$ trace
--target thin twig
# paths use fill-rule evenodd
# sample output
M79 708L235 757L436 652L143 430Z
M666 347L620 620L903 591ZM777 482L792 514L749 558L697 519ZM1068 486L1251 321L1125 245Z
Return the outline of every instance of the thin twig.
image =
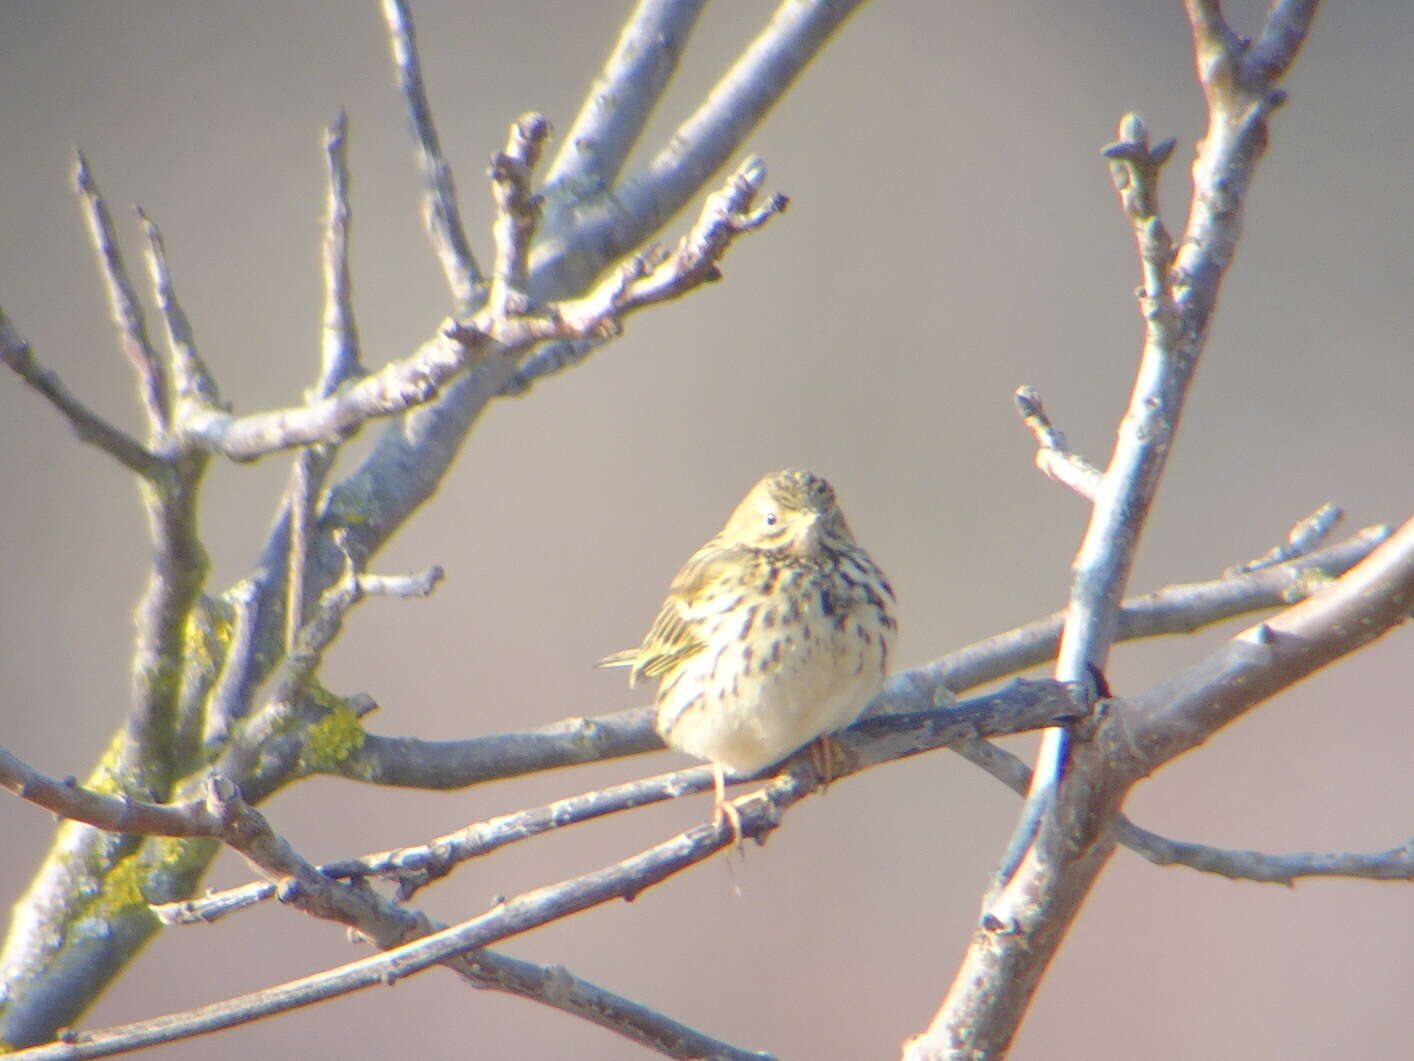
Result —
M335 533L335 542L344 553L345 563L344 577L322 595L318 609L301 630L287 658L283 675L276 683L276 697L293 697L317 669L324 651L338 636L348 612L368 594L403 598L428 596L445 575L437 564L411 574L394 576L366 574L345 532Z
M1226 849L1169 839L1139 827L1125 819L1117 824L1119 841L1158 866L1178 865L1232 879L1292 886L1298 879L1316 877L1404 881L1414 880L1414 838L1402 845L1382 852L1364 853L1327 852L1302 852L1271 854L1250 850Z
M549 124L541 114L529 113L518 119L511 127L505 149L493 157L490 172L493 195L497 208L492 230L495 252L488 301L489 311L493 319L507 318L524 313L530 308L526 294L529 247L540 216L541 200L530 192L530 181L549 131Z
M68 391L55 372L40 365L27 342L21 338L4 312L0 309L0 360L22 380L46 399L65 417L80 440L105 452L132 471L145 477L151 475L159 465L159 460L138 441L90 409Z
M1098 490L1101 473L1084 458L1070 452L1063 434L1052 423L1046 413L1040 397L1034 388L1025 385L1016 391L1014 399L1025 424L1037 442L1036 465L1044 474L1068 487L1082 497L1093 502Z
M321 398L328 397L348 380L365 374L360 359L359 337L352 302L352 284L349 265L349 246L353 215L349 196L350 176L347 161L348 121L341 111L326 132L325 149L329 183L322 257L324 288L324 308L321 332L321 368L316 393Z
M458 314L473 311L481 274L470 248L462 225L452 172L443 155L424 86L411 15L404 0L383 0L383 10L399 82L418 149L424 184L423 213L428 232L454 298Z
M149 269L152 287L165 323L171 353L169 374L173 391L172 397L177 403L175 418L180 420L190 407L212 407L219 403L218 389L211 375L199 355L190 323L176 295L167 261L164 243L158 226L138 207L137 214L147 240Z
M1275 547L1259 558L1230 568L1226 573L1239 574L1257 570L1307 555L1324 541L1343 517L1343 509L1330 502L1324 504L1309 516L1296 523L1292 528L1285 543Z
M347 120L342 111L327 130L325 142L329 184L322 262L325 293L321 337L321 367L313 398L327 399L349 380L367 374L360 363L358 335L352 304L349 262L349 235L352 213L348 195L350 178L347 166ZM331 444L304 446L295 456L286 493L289 540L285 603L285 652L291 651L305 619L305 599L309 591L308 561L316 519L316 505L335 455Z
M291 770L304 748L305 730L292 724L300 719L311 726L331 716L325 697L310 698L310 690L325 651L341 631L348 612L370 594L401 597L427 596L443 578L443 570L435 565L414 574L398 576L366 575L346 532L341 530L335 533L335 541L343 553L345 565L342 578L322 594L318 605L300 631L273 678L267 702L246 720L238 735L229 742L222 757L212 768L241 779L243 784L254 789L253 799L264 798L263 781L272 775L257 770L257 762L269 766L280 758L274 754L271 744L281 734L294 731L288 766Z
M1227 849L1173 840L1134 824L1127 816L1121 816L1114 827L1118 843L1159 866L1181 866L1238 880L1289 885L1304 877L1342 877L1377 880L1414 880L1414 839L1400 846L1374 853L1305 852L1275 854ZM993 776L1019 795L1026 795L1032 771L1018 756L986 740L978 739L951 744L951 749Z
M84 202L91 235L107 287L112 313L119 330L120 345L136 372L140 399L147 416L150 446L160 443L170 426L169 394L163 369L147 335L144 316L119 250L111 217L82 152L78 152L74 178L77 189Z
M1208 658L1131 698L1126 720L1129 734L1144 767L1153 769L1201 743L1268 696L1383 635L1387 630L1406 621L1414 604L1414 521L1412 517L1358 565L1307 599L1244 631Z
M1244 574L1230 574L1208 581L1174 585L1122 602L1115 637L1119 641L1173 634L1190 634L1212 624L1252 612L1285 606L1302 600L1354 566L1392 533L1390 525L1377 525L1360 531L1346 541L1281 564ZM955 694L1054 659L1065 620L1064 611L957 649L931 663L904 674L909 682L939 682Z

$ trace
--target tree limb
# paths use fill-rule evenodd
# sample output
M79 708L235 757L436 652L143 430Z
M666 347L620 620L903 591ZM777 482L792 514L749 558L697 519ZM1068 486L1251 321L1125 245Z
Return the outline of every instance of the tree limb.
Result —
M424 85L411 15L404 0L383 0L382 6L399 83L418 150L424 187L423 212L426 228L454 298L458 313L469 313L475 305L476 287L481 279L480 270L470 249L461 220L452 171L442 152Z

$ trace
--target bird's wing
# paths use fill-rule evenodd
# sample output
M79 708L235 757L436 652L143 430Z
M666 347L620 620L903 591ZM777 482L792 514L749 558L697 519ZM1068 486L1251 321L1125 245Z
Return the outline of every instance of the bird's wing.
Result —
M660 611L639 648L617 652L601 660L598 665L604 667L631 666L630 684L666 673L702 650L706 644L699 636L700 621L693 611L709 584L724 572L740 564L739 549L723 546L714 539L696 552L676 575Z

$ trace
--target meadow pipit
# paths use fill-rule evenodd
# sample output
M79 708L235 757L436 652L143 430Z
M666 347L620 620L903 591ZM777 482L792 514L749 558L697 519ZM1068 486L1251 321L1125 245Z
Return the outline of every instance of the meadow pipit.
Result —
M829 483L808 471L786 470L767 475L744 498L717 535L696 551L675 577L656 620L639 647L606 657L600 666L631 666L630 683L659 676L656 729L670 747L712 761L717 795L713 819L725 815L740 837L740 819L724 796L724 771L751 775L779 761L808 743L851 724L881 687L896 626L892 610L894 594L885 576L852 536Z

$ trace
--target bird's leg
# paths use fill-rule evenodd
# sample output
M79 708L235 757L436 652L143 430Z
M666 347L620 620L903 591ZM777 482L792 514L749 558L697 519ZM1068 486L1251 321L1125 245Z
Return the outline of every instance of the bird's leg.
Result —
M835 767L837 763L843 765L843 752L834 734L825 734L809 744L809 754L811 762L820 780L820 791L824 793L835 778Z
M724 822L730 827L734 845L742 848L744 835L740 813L733 803L728 801L725 794L725 770L720 764L713 763L714 790L715 800L712 821L714 826L720 828Z

